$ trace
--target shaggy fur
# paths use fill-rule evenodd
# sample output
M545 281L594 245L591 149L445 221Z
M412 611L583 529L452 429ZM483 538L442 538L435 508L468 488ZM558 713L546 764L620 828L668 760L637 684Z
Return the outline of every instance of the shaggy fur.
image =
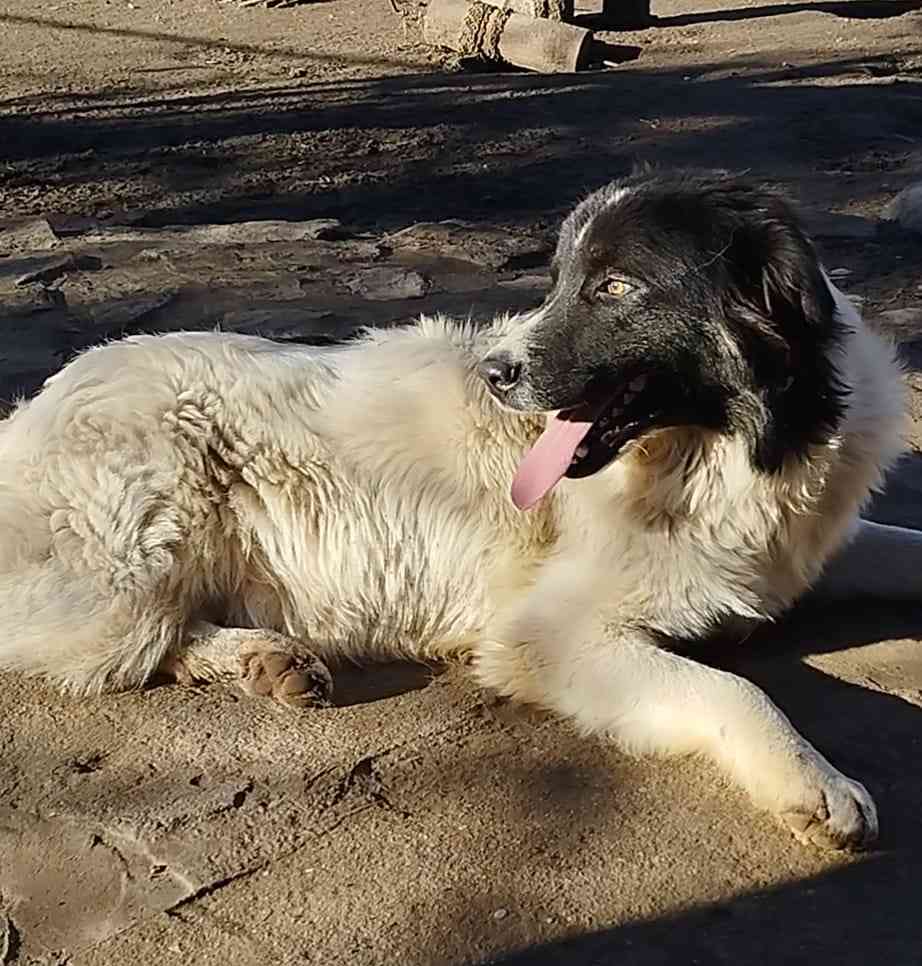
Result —
M573 214L560 239L557 285L540 311L477 328L433 317L332 349L290 346L238 335L189 333L133 338L82 354L0 425L0 668L47 676L78 696L142 686L158 670L197 680L240 679L248 689L297 705L323 702L331 684L323 661L472 656L480 682L505 694L549 708L635 752L706 753L802 839L833 847L864 846L877 835L875 807L866 791L827 762L752 683L672 653L663 644L778 615L815 582L828 559L857 531L859 510L900 448L903 391L893 355L822 275L809 248L799 252L829 297L827 329L811 341L811 365L837 381L835 407L797 379L797 392L822 413L784 448L785 426L760 379L776 379L781 340L796 345L799 335L771 330L772 300L742 338L711 316L694 320L724 381L698 423L692 397L683 398L683 420L651 427L602 470L583 479L563 479L532 511L520 512L508 496L518 463L544 426L556 371L565 373L571 406L582 391L568 371L545 350L540 379L500 407L482 377L484 359L517 352L527 369L561 324L570 326L571 346L600 318L559 314L566 267L600 219L598 207ZM633 199L621 222L645 228L663 253L691 244L699 263L723 257ZM677 189L654 181L611 188L600 204L608 218L632 192L647 192L666 210ZM696 283L713 303L732 279L703 274ZM843 566L838 592L864 588L853 560ZM759 250L753 277L761 289L774 254ZM582 352L624 352L610 332ZM595 249L605 275L617 255ZM656 274L674 270L661 261L647 267Z

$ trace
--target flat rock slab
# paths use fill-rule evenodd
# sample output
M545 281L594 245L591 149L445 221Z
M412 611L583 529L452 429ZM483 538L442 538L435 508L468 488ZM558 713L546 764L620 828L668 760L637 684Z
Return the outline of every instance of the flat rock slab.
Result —
M59 238L49 222L43 218L31 219L0 229L0 257L21 252L37 252L54 249L59 243Z
M395 248L405 248L465 259L483 267L498 270L524 269L546 264L553 249L548 240L524 232L515 233L487 226L479 226L459 221L448 221L419 223L387 236L387 243Z
M38 284L47 285L70 273L88 271L98 271L102 266L102 261L98 256L82 253L69 253L49 256L33 255L7 261L0 260L0 285L12 278L15 285L19 287Z
M524 274L514 278L501 280L499 283L502 288L507 291L523 291L543 294L550 290L552 284L550 276L546 274Z
M80 233L81 243L86 244L110 244L118 242L143 242L163 244L178 244L222 246L227 245L254 245L267 243L318 240L337 240L350 236L337 219L313 219L305 221L261 220L222 224L164 226L160 228L149 228L126 226L114 226L100 227Z
M0 401L34 391L48 374L84 347L135 333L215 328L263 335L281 340L317 344L344 339L363 326L405 323L427 311L485 318L499 311L531 308L541 296L528 279L517 287L518 273L507 268L516 258L544 259L547 247L534 239L458 224L402 233L397 243L390 237L361 236L333 218L303 222L266 221L157 228L74 223L57 241L54 252L21 251L0 259L0 307L5 346L0 347ZM442 238L450 238L447 254L438 249Z
M221 320L221 327L230 331L256 335L281 341L291 341L315 344L327 344L347 337L356 328L355 324L341 318L334 311L313 308L303 303L280 304L270 302L265 304L256 303L232 309L224 314Z
M412 270L380 266L366 269L345 277L343 281L347 288L354 294L374 301L423 298L431 288L432 282L420 273Z

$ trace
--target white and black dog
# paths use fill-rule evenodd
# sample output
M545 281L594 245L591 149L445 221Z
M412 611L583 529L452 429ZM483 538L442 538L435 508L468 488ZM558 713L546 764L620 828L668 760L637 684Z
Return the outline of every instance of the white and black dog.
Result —
M553 288L537 311L476 327L433 317L323 350L222 333L133 338L84 353L0 425L0 668L47 675L78 696L141 686L158 670L185 680L229 679L297 707L326 701L332 683L324 661L470 656L481 683L508 695L542 705L634 751L708 755L803 840L831 847L861 847L877 836L876 807L863 787L839 773L752 683L670 651L670 642L691 640L778 616L817 582L828 563L830 592L910 595L864 563L866 554L902 552L921 560L914 535L859 523L859 511L901 449L904 389L892 349L872 333L829 281L789 204L771 192L719 175L643 173L608 186L581 203L563 225L553 265Z

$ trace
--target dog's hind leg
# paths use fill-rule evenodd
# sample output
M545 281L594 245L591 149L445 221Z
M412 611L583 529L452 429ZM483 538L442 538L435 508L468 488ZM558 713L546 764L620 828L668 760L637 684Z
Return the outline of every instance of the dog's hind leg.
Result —
M87 575L78 577L52 560L41 563L30 563L0 575L0 669L47 677L65 691L77 695L91 695L140 687L147 681L178 636L179 626L173 613L153 596L124 593L109 594Z
M188 629L182 643L168 652L160 666L160 671L182 683L205 682L237 682L247 694L271 697L280 703L297 708L320 707L329 705L333 687L332 678L325 664L297 639L270 630L220 627L206 622L198 622Z

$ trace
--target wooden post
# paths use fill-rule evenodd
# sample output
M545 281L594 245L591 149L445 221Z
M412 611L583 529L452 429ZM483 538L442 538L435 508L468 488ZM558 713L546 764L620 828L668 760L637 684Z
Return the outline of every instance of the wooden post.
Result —
M639 28L649 25L653 20L650 10L650 0L603 0L602 13L602 18L606 25L623 28Z

